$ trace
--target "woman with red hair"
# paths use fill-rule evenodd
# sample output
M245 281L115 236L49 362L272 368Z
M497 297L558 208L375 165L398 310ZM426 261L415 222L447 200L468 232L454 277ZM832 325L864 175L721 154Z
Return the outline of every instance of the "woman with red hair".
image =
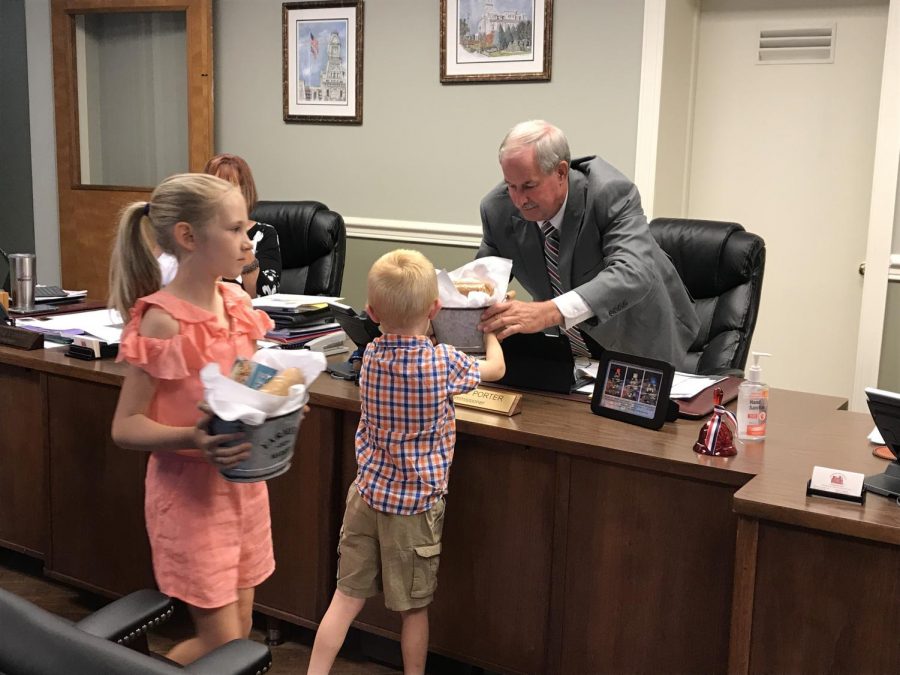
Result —
M282 263L278 234L273 226L265 223L254 222L247 233L253 244L253 258L247 262L238 281L251 298L259 296L275 294L279 291ZM254 179L247 162L238 155L224 153L213 156L204 167L204 172L226 180L239 188L247 204L248 214L252 212L257 202L257 193Z

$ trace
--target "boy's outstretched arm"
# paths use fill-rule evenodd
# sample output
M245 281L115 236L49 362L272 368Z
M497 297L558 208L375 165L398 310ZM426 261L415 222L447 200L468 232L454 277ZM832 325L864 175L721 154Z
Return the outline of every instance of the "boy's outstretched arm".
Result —
M505 375L506 367L503 352L499 342L495 334L491 333L485 333L484 337L485 345L485 358L478 360L482 381L495 381L500 379Z

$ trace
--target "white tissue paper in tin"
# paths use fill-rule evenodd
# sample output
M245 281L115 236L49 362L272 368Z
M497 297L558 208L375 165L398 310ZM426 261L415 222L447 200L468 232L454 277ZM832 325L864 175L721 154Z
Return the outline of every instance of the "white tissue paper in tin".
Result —
M306 350L288 351L268 349L257 351L250 360L275 368L279 371L292 367L298 368L304 376L305 383L291 386L288 396L279 396L252 389L221 373L217 364L211 362L201 369L200 376L204 386L206 402L216 415L226 421L238 420L251 426L262 424L267 418L278 417L295 411L307 403L309 398L308 387L326 367L326 358L324 354Z
M503 300L506 294L511 272L512 260L496 256L490 256L477 259L449 272L442 270L437 271L439 298L443 307L450 308L476 308L492 305ZM463 278L489 281L494 287L493 293L489 295L483 292L473 292L467 296L459 292L452 282Z

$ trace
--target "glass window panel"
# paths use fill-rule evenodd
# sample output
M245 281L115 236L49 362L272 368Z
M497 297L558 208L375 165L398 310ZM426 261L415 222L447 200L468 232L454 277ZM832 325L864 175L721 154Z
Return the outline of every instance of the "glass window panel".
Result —
M144 13L102 13L79 15L76 19L76 59L77 67L81 184L151 187L167 176L188 170L188 130L186 16L184 12L148 12Z

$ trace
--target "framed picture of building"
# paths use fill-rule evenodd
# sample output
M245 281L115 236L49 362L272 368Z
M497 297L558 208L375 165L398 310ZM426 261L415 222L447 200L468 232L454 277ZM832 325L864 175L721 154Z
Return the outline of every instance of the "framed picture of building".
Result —
M363 34L364 0L325 0L319 1L283 3L283 112L285 122L329 123L334 124L361 124L363 107Z
M551 80L552 14L553 0L440 0L440 79L442 83Z

